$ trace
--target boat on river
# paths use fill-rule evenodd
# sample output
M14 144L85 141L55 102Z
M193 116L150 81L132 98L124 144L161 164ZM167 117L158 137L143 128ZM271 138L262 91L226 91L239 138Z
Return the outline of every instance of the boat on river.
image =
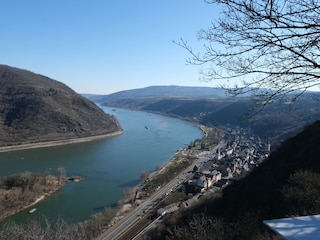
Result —
M34 208L30 210L29 213L30 214L34 213L34 212L38 209Z

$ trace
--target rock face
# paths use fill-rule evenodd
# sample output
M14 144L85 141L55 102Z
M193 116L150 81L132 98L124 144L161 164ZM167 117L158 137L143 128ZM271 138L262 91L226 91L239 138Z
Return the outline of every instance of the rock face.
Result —
M111 133L121 130L115 118L105 113L93 103L75 92L64 84L41 75L24 70L3 65L0 65L0 146L4 146L66 139L86 137Z

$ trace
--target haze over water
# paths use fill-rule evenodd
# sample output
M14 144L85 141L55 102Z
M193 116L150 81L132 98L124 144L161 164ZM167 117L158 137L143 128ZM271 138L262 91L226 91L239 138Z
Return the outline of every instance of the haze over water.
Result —
M82 221L89 218L91 214L102 210L107 206L114 206L121 197L124 189L136 185L142 171L153 171L157 166L161 166L172 157L177 150L184 147L194 140L202 137L202 133L198 127L191 123L177 119L143 112L102 107L107 113L115 115L124 131L122 135L110 138L89 142L46 148L34 149L3 153L0 153L0 176L27 171L42 173L47 171L56 174L55 169L61 166L65 168L68 176L76 175L85 176L84 180L78 183L68 183L55 194L36 205L37 211L33 214L27 214L27 210L13 217L17 222L23 222L44 215L54 220L59 216L77 221Z

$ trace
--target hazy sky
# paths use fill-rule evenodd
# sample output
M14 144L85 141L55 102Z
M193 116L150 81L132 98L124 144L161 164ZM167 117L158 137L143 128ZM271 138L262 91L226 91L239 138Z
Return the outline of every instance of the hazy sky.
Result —
M210 25L211 21L219 15L215 5L208 5L202 0L164 0L158 1L136 0L36 0L0 0L1 5L0 24L0 63L32 71L65 83L79 93L94 93L105 94L122 90L157 85L215 86L213 83L201 83L198 79L198 66L187 66L185 62L189 55L185 50L173 43L181 38L187 40L189 44L196 47L203 45L197 41L197 31Z

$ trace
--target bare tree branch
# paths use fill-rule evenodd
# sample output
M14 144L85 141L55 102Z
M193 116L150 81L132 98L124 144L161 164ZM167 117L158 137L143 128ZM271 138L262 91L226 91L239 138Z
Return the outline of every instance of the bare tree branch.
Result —
M258 91L262 102L270 102L275 98L289 94L296 95L291 99L297 99L304 92L312 87L320 86L320 3L316 0L204 0L209 4L217 4L222 6L221 17L207 29L201 29L198 33L198 40L204 42L203 52L195 52L183 38L177 44L187 50L191 56L187 63L201 66L201 79L205 81L220 80L235 80L241 87L237 86L230 91L234 94L239 94L249 88L254 89L268 88L273 91L267 90L262 94Z

